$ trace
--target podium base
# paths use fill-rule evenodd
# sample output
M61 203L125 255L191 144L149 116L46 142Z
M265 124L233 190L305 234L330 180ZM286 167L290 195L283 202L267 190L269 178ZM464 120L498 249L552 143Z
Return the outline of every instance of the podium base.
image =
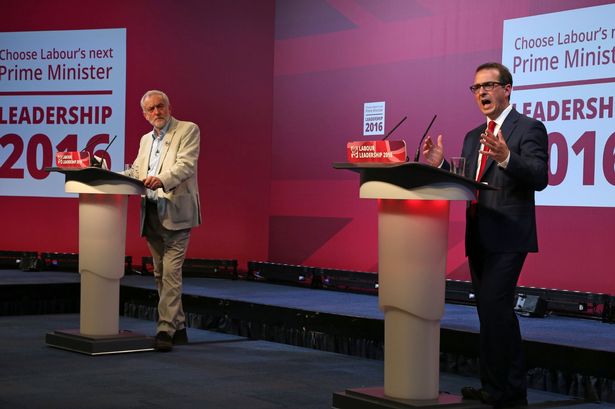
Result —
M99 355L149 351L154 350L154 338L130 331L124 330L115 335L106 336L86 335L81 334L80 331L76 330L61 330L50 332L46 334L46 344L52 347L85 354L90 355Z
M383 387L366 388L348 389L344 392L338 392L333 394L332 405L332 409L378 409L382 408L391 409L406 409L411 408L420 409L443 408L459 409L482 408L489 407L480 402L463 400L461 396L451 394L441 393L437 399L431 400L410 400L393 398L385 395Z

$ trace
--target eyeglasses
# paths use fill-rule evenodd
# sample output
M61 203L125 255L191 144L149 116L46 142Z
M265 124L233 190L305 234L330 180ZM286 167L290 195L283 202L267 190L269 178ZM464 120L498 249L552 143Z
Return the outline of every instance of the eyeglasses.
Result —
M499 82L486 82L484 83L474 84L469 87L470 91L474 94L477 94L481 88L481 87L486 91L490 91L494 89L496 85L500 85L500 86L504 85L503 83Z
M166 106L164 103L160 103L154 106L146 107L144 109L145 112L150 113L157 109L160 111L162 111Z

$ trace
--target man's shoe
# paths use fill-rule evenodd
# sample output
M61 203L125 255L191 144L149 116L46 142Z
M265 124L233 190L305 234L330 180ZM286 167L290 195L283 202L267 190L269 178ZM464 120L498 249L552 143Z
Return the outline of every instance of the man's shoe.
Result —
M503 400L496 400L487 392L483 389L479 389L471 387L462 387L461 392L463 399L478 400L482 402L482 403L492 405L494 409L505 409L519 407L527 407L528 403L527 398L523 396L515 398Z
M476 400L481 401L482 403L494 405L494 402L492 398L485 390L472 387L462 387L461 392L463 399Z
M173 344L173 340L168 333L163 331L159 331L155 337L154 348L156 351L163 352L168 352L172 350Z
M188 344L187 330L188 329L184 328L183 329L177 330L175 332L172 339L173 345L183 345Z
M518 407L527 407L528 403L527 398L523 397L521 398L516 398L512 399L504 400L495 404L494 403L494 408L497 409L515 408Z

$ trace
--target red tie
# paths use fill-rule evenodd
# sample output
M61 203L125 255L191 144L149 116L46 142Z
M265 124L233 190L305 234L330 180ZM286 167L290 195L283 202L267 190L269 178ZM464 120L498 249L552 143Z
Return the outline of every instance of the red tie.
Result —
M479 182L483 174L487 159L487 155L483 154L481 158L480 168L479 168L476 179ZM488 126L488 132L493 133L495 129L496 124L495 121L489 121ZM489 151L489 147L484 145L483 149L484 153Z

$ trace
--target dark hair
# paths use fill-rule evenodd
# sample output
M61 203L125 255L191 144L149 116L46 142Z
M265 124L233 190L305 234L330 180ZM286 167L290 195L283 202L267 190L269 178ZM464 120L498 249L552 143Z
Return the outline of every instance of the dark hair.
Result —
M513 80L512 75L507 67L499 63L495 62L490 62L479 65L475 72L478 72L485 69L494 69L498 70L499 74L499 81L504 85L508 84L513 85Z

